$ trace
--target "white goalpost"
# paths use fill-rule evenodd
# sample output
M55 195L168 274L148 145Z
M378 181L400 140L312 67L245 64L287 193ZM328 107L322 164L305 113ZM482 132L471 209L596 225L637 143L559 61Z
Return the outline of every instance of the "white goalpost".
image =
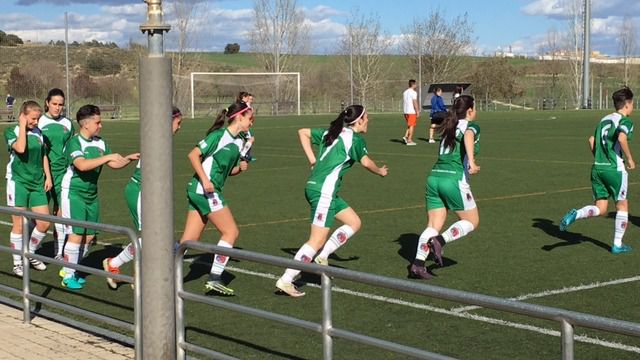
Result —
M289 96L291 101L284 101L293 105L293 97L295 97L297 115L301 115L301 93L300 72L295 72L190 72L191 119L196 116L196 101L197 97L196 93L199 89L196 85L196 77L199 77L200 81L205 82L210 90L215 92L214 88L220 88L221 93L209 96L223 97L228 99L237 95L238 89L252 93L256 98L256 103L260 103L265 104L265 98L272 98L272 104L277 115L282 96ZM241 84L237 77L246 77L255 79L256 83ZM295 92L293 92L293 83L287 80L295 77ZM203 79L207 77L211 78L209 80ZM272 93L275 88L275 95ZM201 96L207 97L207 95L198 95ZM200 89L202 93L205 90ZM235 80L231 79L235 76Z

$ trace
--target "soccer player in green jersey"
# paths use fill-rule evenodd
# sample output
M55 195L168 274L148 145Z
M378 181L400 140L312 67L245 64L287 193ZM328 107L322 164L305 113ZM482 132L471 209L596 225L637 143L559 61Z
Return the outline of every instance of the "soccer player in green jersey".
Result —
M302 147L311 165L312 170L305 187L305 196L311 207L311 226L309 239L296 253L294 260L310 263L315 256L315 262L322 265L328 265L328 257L351 238L361 228L361 220L354 210L338 194L344 174L357 162L374 174L384 177L389 173L386 165L379 168L369 156L363 134L367 132L368 124L368 116L364 107L359 105L350 105L330 124L329 129L300 129L298 133ZM301 271L294 269L286 269L285 273L276 281L276 288L293 297L306 295L294 287L293 280ZM344 224L336 229L327 240L334 218ZM317 158L313 150L313 145L319 145Z
M607 215L608 197L612 197L616 204L616 211L613 245L610 251L614 254L628 253L632 250L630 246L623 243L622 239L626 230L628 219L628 174L625 168L634 170L636 165L632 156L628 142L632 138L634 127L629 117L633 111L634 105L632 92L628 87L615 91L612 96L616 112L602 118L595 130L594 136L589 137L589 144L594 157L594 161L591 171L591 179L594 205L588 205L578 209L571 209L561 220L559 228L564 232L575 220Z
M102 127L100 109L94 105L84 105L78 111L76 116L79 126L79 133L71 138L65 148L65 155L69 164L62 181L61 204L63 218L93 222L99 222L100 214L97 183L104 164L114 169L120 169L126 166L132 161L140 158L138 153L131 154L124 157L116 153L112 153L104 140L98 136ZM77 264L79 259L81 243L85 244L84 253L88 251L88 246L97 234L96 230L73 226L66 226L67 242L64 249L64 258L66 262ZM74 290L82 289L85 280L76 276L75 269L64 267L63 274L62 286Z
M410 276L415 278L429 279L433 276L425 268L425 261L430 251L433 251L435 261L438 265L443 266L442 251L444 245L467 235L477 228L479 223L479 214L468 182L469 176L478 173L481 168L475 164L475 156L479 150L480 128L474 121L476 117L476 111L473 97L466 95L462 95L454 101L451 110L441 125L442 137L439 149L439 156L428 177L426 187L427 227L420 236L415 259L410 269ZM445 223L448 210L454 211L459 220L450 226L446 231L439 235Z
M75 133L71 120L62 115L65 103L65 96L63 91L58 88L54 88L49 91L45 100L44 113L38 122L38 126L42 132L47 149L47 155L49 160L53 182L53 186L47 194L49 201L53 203L52 213L61 217L60 205L61 183L64 175L67 169L67 161L63 151L64 147L69 140ZM55 258L59 260L63 260L63 248L66 237L64 231L66 227L62 224L55 223L55 229L56 243L55 250L56 253Z
M38 120L42 112L40 105L33 101L26 101L21 107L18 120L18 125L8 127L4 133L10 157L6 170L7 190L7 205L20 210L31 209L34 213L49 214L46 192L52 187L51 175L42 134L38 126ZM44 238L49 227L49 222L41 220L36 220L29 244L29 251L34 252ZM22 249L22 216L12 216L12 227L10 235L10 242L13 249ZM18 276L23 276L22 256L13 254L13 273ZM46 270L46 265L39 260L29 259L32 266L36 269L41 271Z
M253 109L244 102L236 102L220 112L203 140L189 153L188 158L195 172L187 187L187 195L189 206L184 230L180 243L189 240L199 241L208 221L212 223L221 234L217 246L231 248L233 247L239 235L239 230L231 211L227 205L223 196L223 190L227 177L237 175L248 169L247 161L241 161L241 150L243 145L242 132L247 132L253 120ZM208 279L204 286L206 290L213 291L223 295L234 295L234 290L222 282L221 276L229 260L228 256L214 254L213 262ZM224 127L225 120L229 124Z
M126 203L135 227L139 233L142 229L141 222L141 160L139 160L133 175L127 184L124 191ZM114 274L120 274L120 267L134 259L135 249L133 244L129 243L116 257L103 259L103 269ZM171 123L173 136L179 131L182 121L182 114L179 108L174 106L172 109ZM112 278L106 278L107 283L110 288L115 290L118 286L117 281Z

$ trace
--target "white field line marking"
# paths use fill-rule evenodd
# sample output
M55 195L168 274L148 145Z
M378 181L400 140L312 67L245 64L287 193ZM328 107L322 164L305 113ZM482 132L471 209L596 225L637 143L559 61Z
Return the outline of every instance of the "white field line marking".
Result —
M429 311L445 315L497 325L535 332L540 334L561 337L560 331L515 322L462 312L456 312L446 309L428 305L411 302L389 297L351 290L334 286L331 291L363 298L387 303L410 307L416 309ZM631 352L640 353L640 348L616 342L607 341L594 338L584 335L575 335L575 341L621 350ZM237 272L249 275L256 276L272 280L276 280L280 277L270 273L265 273L242 269L232 266L227 266L227 269ZM316 284L307 283L306 286L321 288ZM193 262L193 259L188 259L184 262Z
M563 294L585 290L600 288L602 287L640 281L640 276L636 276L632 277L624 278L602 282L595 282L590 284L575 286L564 287L560 289L547 290L536 293L532 293L521 295L516 297L508 298L510 300L519 301L536 298L540 298L554 295ZM483 308L479 306L465 306L451 309L451 311L458 312L464 312Z

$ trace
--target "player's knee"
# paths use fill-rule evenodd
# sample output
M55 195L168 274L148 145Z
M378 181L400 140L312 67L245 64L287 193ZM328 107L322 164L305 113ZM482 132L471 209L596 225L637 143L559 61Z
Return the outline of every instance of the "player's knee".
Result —
M50 226L50 222L44 221L36 221L36 229L41 232L44 233L48 230Z
M235 242L235 241L239 236L239 230L237 227L233 227L224 231L221 235L222 235L222 238L229 242Z

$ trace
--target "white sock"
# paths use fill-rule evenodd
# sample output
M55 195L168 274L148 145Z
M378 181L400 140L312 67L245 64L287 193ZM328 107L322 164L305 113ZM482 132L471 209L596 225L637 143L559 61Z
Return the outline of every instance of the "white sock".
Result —
M19 234L10 233L10 238L11 248L14 249L18 250L22 252L22 236L23 235ZM12 254L13 262L14 265L18 265L22 263L22 259L21 255L18 255Z
M305 243L298 251L294 257L294 260L301 261L307 263L311 262L311 261L317 252L309 245ZM281 278L282 281L286 283L292 283L294 279L300 272L300 270L287 268L285 272Z
M427 257L429 253L429 248L427 244L429 239L433 237L438 235L438 232L434 229L430 227L427 227L420 236L416 252L416 259L424 261Z
M223 272L229 260L229 257L224 255L214 254L214 258L210 273L215 276L220 276ZM233 248L233 246L224 240L222 239L218 242L217 246L229 248Z
M454 241L468 234L474 230L474 226L470 221L466 220L459 220L450 226L442 235L446 243Z
M87 257L88 256L92 241L86 241L84 244L82 251L81 258L83 259Z
M129 243L116 257L112 258L109 264L111 267L115 267L118 268L134 259L134 247L132 243Z
M599 216L600 214L599 208L593 205L587 205L577 211L576 220Z
M29 245L29 251L33 253L38 249L41 243L46 236L46 232L44 233L40 232L37 228L35 229L34 229L31 235L31 239Z
M614 245L618 247L622 246L622 239L626 230L627 226L628 218L628 212L622 211L617 211L615 219Z
M319 253L318 257L326 259L340 247L346 243L350 237L352 237L356 232L348 225L343 225L335 230L332 234L320 253Z
M58 223L54 224L56 232L56 255L62 255L63 253L64 245L66 236L65 231L65 226L62 224L56 224Z
M68 242L65 247L64 252L64 258L65 262L74 264L78 264L79 255L80 251L80 244ZM68 267L63 268L65 274L65 278L70 278L68 277L74 276L76 270Z

